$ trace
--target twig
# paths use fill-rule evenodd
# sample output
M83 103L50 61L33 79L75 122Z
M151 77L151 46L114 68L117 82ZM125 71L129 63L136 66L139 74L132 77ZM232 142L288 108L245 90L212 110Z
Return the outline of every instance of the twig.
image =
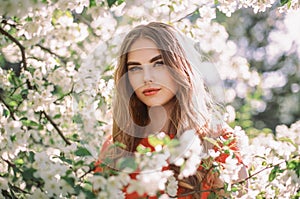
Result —
M11 163L10 161L5 159L1 156L0 158L5 162L9 165L7 166L14 167L15 167L15 164Z
M196 9L182 17L172 22L177 22L181 21L186 18L194 14L200 7L198 6Z
M41 49L51 54L52 55L56 56L57 57L64 63L66 63L66 62L65 58L59 55L48 48L45 47L40 44L36 44L36 46L40 47Z
M68 93L64 94L55 100L54 103L56 103L56 102L61 100L65 98L67 96L71 94L72 94L72 93L74 89L74 85L73 84L71 89Z
M25 51L25 47L15 38L1 27L0 28L0 33L6 36L20 48L22 58L23 68L25 71L27 68L26 58Z
M19 192L27 194L31 194L29 192L22 189L18 187L13 185L14 184L8 183L11 189L12 189Z
M88 174L92 172L92 170L93 172L95 168L94 167L90 167L88 171L87 171L79 177L80 180Z
M2 24L14 27L15 29L17 25L15 24L10 23L5 19L4 18L1 22Z
M67 145L71 145L71 142L64 136L62 132L58 127L57 125L53 120L45 111L41 111L42 114L49 120L52 125L56 130L61 137L65 142Z
M15 118L13 110L12 111L8 104L4 101L4 100L0 95L0 100L8 110L13 120L16 120L16 118Z

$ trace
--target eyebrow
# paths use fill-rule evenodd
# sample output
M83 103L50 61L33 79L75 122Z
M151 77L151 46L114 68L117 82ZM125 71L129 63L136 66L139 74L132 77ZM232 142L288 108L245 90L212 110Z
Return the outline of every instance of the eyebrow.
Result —
M162 59L162 57L160 54L150 59L150 63L152 63L160 59ZM141 63L137 62L127 62L127 66L134 65L141 65Z

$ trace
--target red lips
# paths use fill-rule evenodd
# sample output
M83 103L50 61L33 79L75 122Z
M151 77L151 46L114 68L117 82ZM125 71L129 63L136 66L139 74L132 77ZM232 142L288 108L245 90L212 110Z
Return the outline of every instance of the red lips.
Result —
M148 88L144 90L143 93L145 96L149 96L154 95L160 91L162 89L158 88Z

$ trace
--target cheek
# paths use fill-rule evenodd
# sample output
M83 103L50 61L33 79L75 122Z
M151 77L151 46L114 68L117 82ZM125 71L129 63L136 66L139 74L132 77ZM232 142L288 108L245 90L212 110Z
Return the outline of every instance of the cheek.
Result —
M177 94L178 88L178 86L176 82L174 81L170 82L169 81L168 88L169 90L173 96Z
M142 86L143 81L141 81L141 78L137 75L130 75L129 73L128 78L129 82L134 91L140 87Z
M166 73L161 79L163 80L162 84L175 95L177 93L178 89L178 85L177 83L171 75L172 74Z

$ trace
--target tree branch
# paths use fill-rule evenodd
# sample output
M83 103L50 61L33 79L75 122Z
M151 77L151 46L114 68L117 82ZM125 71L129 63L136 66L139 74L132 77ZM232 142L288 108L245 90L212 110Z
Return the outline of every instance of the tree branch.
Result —
M25 51L25 47L15 38L1 27L0 28L0 33L6 36L20 48L22 58L23 68L25 71L27 68L26 58Z
M45 111L41 111L41 112L49 121L56 130L60 136L65 142L67 145L71 145L71 142L64 136L62 132L58 127L57 125L53 120Z
M278 166L283 163L287 161L283 161L274 165L269 165L262 169L262 170L255 172L257 173L252 174L246 178L241 181L234 183L235 184L241 184L245 182L258 174L264 171L265 170L276 167L277 166ZM294 159L300 156L300 155L297 155L293 157L291 158Z
M233 185L242 184L246 182L253 177L266 170L278 166L283 163L287 161L283 161L274 165L269 165L266 167L260 170L244 179L240 181L233 183L231 184ZM226 186L221 187L212 189L202 190L195 190L182 194L181 194L177 196L175 196L175 198L179 197L188 196L196 193L213 192L218 191L226 188L225 187ZM295 158L300 157L300 155L296 155L291 158L293 159L297 159Z

